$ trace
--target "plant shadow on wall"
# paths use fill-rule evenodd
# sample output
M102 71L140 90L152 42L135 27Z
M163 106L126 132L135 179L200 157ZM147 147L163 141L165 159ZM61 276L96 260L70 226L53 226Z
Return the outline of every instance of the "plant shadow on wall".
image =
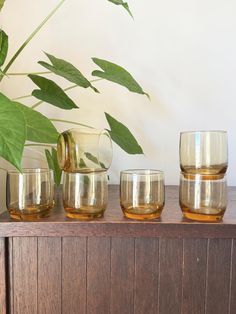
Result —
M99 69L92 72L92 76L96 78L89 81L76 67L69 62L46 53L47 62L43 61L37 62L44 68L44 72L32 73L10 73L9 70L16 59L25 47L62 5L67 0L62 0L58 4L33 32L10 59L10 61L5 65L8 52L8 37L4 30L0 30L0 82L4 79L8 79L13 75L27 75L37 85L37 89L33 90L31 95L22 96L14 99L10 99L2 93L0 93L0 156L9 162L20 171L24 147L31 146L52 146L51 151L45 150L47 161L50 168L54 170L54 176L56 184L60 184L61 174L58 164L57 157L57 152L54 146L58 138L58 132L53 123L64 122L90 128L93 126L84 125L78 122L48 118L35 109L44 102L48 103L58 108L65 110L80 109L77 105L65 92L69 90L78 87L91 89L96 93L101 92L94 86L97 80L107 80L122 85L132 92L145 95L149 97L128 71L116 64L97 58L91 58ZM113 141L129 154L142 154L143 152L141 147L128 128L109 114L105 112L105 116L110 128L108 131ZM45 77L48 74L52 74L62 77L73 84L64 90L55 82ZM127 3L122 0L107 0L115 5L124 7L132 17L132 14ZM34 97L39 100L30 107L26 106L18 101L30 97ZM0 11L4 6L5 0L0 0Z

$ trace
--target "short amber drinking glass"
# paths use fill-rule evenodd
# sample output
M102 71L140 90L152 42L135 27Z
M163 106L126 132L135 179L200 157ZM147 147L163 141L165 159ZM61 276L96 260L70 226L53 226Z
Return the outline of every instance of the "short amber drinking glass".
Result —
M180 178L180 185L179 196L180 206L182 210L184 217L192 220L210 222L216 222L222 220L227 206L227 188L226 175L222 174L216 175L209 175L191 174L181 173Z
M126 170L121 172L120 179L120 204L124 214L127 218L143 220L146 219L151 219L160 218L162 210L164 206L164 172L157 170L137 170Z
M53 208L54 204L54 188L53 171L48 169L23 169L22 173L15 171L8 171L7 175L6 186L6 199L7 207L11 217L15 219L22 220L32 220L44 217L48 215L49 210Z
M101 171L100 172L78 173L73 173L63 172L63 203L66 214L68 218L82 219L82 220L102 217L107 207L108 193L107 171Z
M191 132L182 132L180 135L180 143L179 147L180 161L180 165L182 172L188 173L209 174L217 174L226 173L228 165L228 156L227 135L227 131L195 131Z
M87 129L71 129L64 132L59 136L57 146L57 151L59 164L61 169L67 172L86 172L107 170L110 167L112 159L112 142L109 134L107 130Z

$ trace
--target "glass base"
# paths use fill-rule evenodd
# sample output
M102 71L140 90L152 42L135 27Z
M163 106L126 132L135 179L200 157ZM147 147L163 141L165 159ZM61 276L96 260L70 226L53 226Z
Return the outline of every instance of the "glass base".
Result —
M15 220L28 221L33 221L48 217L50 216L51 207L46 209L40 212L32 214L27 214L21 213L15 210L9 210L10 217Z
M141 220L155 219L160 218L163 207L164 206L141 204L137 207L129 206L125 206L122 204L121 203L121 207L125 217L132 219Z
M222 221L223 217L223 214L214 215L210 215L197 213L187 212L183 212L183 216L188 219L201 222L218 222Z
M103 217L104 212L96 213L86 213L88 214L82 213L71 213L67 212L66 215L68 218L82 220L91 220L97 218L99 218Z

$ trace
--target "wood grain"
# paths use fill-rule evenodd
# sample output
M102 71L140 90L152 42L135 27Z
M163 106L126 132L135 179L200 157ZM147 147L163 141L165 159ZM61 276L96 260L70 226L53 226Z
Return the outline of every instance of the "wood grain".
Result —
M160 239L160 256L159 254L160 262L160 274L159 297L159 314L181 314L182 294L182 286L183 264L183 240L179 239Z
M38 238L38 314L57 314L61 313L61 304L62 300L61 289L62 282L61 269L61 238Z
M7 254L8 254L7 258L8 266L7 265L8 270L7 277L8 277L7 284L7 300L8 310L9 314L13 314L14 312L14 297L13 299L14 294L13 275L13 238L11 237L7 239L8 243L8 247Z
M182 314L204 314L205 308L206 279L207 253L207 239L184 239L184 261L183 284L183 291L182 310Z
M231 240L221 239L209 239L208 252L207 277L206 305L206 314L217 314L228 313L229 309L229 299L230 277L231 251Z
M231 261L231 273L230 292L230 309L229 314L233 314L236 313L236 239L234 239L232 240Z
M236 188L229 188L229 198L228 207L223 222L215 223L204 223L192 222L182 218L182 214L178 202L178 187L171 186L166 188L166 203L161 218L162 219L149 221L137 221L124 218L120 208L119 199L118 186L109 186L109 201L108 208L103 218L98 219L91 221L77 221L66 218L62 205L58 199L57 206L52 210L51 215L47 218L32 222L12 221L7 213L0 215L0 237L22 236L63 237L71 237L75 236L82 237L140 237L191 238L236 238L236 196Z
M6 260L5 251L5 238L0 238L0 314L5 314L7 313L6 294L6 269L5 258Z
M95 314L99 313L108 314L110 313L110 271L111 267L110 260L111 255L110 246L111 238L88 238L87 255L87 314Z
M156 314L158 307L158 288L159 266L159 240L155 238L136 238L135 241L135 270L134 301L134 314Z
M62 239L62 313L66 313L75 314L79 313L82 314L86 314L86 265L87 261L86 256L87 253L86 248L87 238L73 238L69 237Z
M111 296L110 294L111 301L110 312L113 314L134 314L134 250L134 239L128 238L112 238L111 247Z
M13 271L13 302L14 314L37 314L37 238L24 238L14 237L13 240L13 265L12 263Z

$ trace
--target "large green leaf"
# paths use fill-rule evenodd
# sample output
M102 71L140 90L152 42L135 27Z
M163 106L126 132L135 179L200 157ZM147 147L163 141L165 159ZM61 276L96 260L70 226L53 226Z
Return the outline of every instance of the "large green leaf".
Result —
M24 105L15 102L15 103L24 116L26 124L27 130L26 140L39 143L56 143L58 138L58 133L56 129L50 120L42 114Z
M55 106L66 110L70 110L74 108L78 108L71 98L70 99L61 87L60 87L54 82L53 81L41 76L35 75L30 74L29 76L32 81L41 89L39 90L33 90L32 95L38 99L51 104Z
M133 16L129 8L128 3L123 1L124 0L108 0L108 1L113 3L117 5L122 5L128 12L131 16L132 18Z
M16 104L9 99L0 92L0 156L7 160L13 165L21 172L21 163L24 145L26 138L26 128L24 116Z
M56 185L60 185L61 180L62 172L59 166L57 156L57 150L54 148L53 147L50 153L50 151L46 149L45 152L49 168L52 170L53 170L54 176L54 180L56 184Z
M134 136L132 134L129 129L120 122L115 119L110 115L107 113L105 113L108 122L111 130L108 130L113 141L117 144L125 151L129 154L143 154L143 151L141 147L138 143Z
M0 0L0 12L4 4L5 0Z
M149 97L147 93L145 93L141 87L135 80L127 70L118 65L105 60L100 59L96 58L93 58L94 63L100 67L103 71L96 70L92 72L92 75L95 76L108 80L121 85L127 88L129 91L140 94L144 94L148 96Z
M92 85L76 67L70 63L62 59L57 58L52 55L46 53L47 57L48 57L52 64L52 65L47 63L43 61L39 61L38 63L50 71L62 77L63 77L71 82L76 84L81 87L87 88L90 87L96 92L98 92L98 90L94 87Z
M7 56L8 48L8 37L6 33L2 30L0 30L0 68L3 65Z

